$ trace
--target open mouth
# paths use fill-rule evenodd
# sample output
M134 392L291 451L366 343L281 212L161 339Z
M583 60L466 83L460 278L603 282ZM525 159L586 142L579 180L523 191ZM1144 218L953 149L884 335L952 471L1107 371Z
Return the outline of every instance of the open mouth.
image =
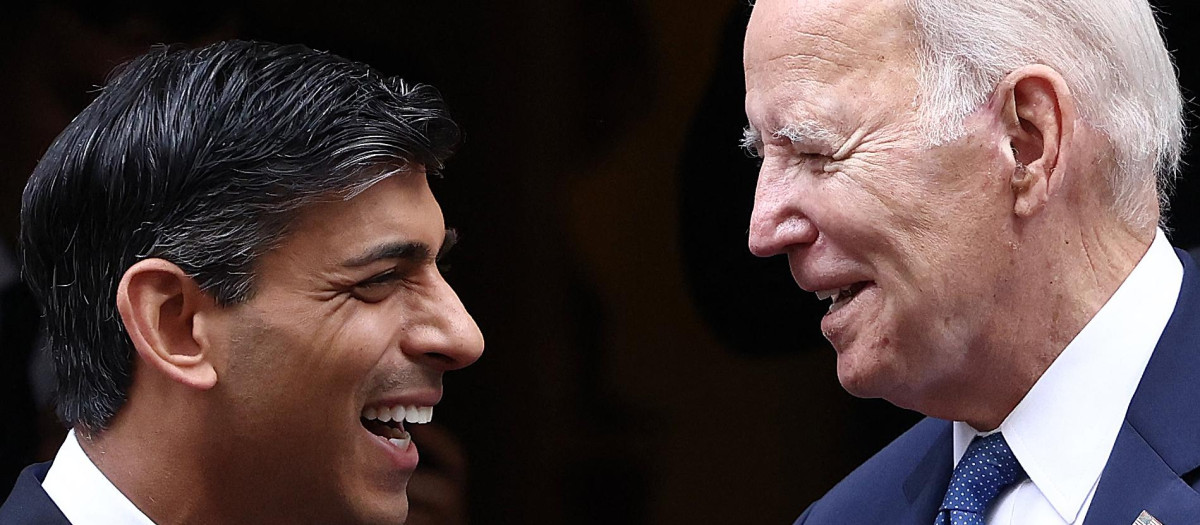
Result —
M374 406L365 408L361 413L360 421L365 429L401 450L407 450L411 443L411 437L404 427L404 423L417 424L429 423L432 419L433 406L412 406L396 405L394 406Z
M820 290L815 292L819 300L832 299L827 315L833 313L842 308L853 300L857 295L861 291L870 283L866 281L862 281L841 288L828 290Z

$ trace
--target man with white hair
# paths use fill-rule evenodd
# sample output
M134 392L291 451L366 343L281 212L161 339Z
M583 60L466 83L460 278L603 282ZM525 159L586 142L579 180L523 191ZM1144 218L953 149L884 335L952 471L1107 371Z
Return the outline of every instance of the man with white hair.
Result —
M747 143L762 159L750 228L749 248L760 257L786 253L797 285L833 302L820 327L837 351L837 372L842 385L855 396L879 397L929 416L862 466L804 512L797 524L1200 524L1200 328L1200 270L1186 253L1172 249L1159 225L1162 197L1178 167L1182 138L1182 100L1173 67L1147 0L760 0L755 6L745 40Z

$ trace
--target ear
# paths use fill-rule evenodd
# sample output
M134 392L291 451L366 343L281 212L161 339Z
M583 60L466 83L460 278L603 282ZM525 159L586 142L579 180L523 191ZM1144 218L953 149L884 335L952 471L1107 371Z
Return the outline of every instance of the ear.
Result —
M118 287L116 300L119 313L140 359L169 379L195 389L204 390L213 387L218 380L207 343L200 333L197 314L204 309L215 307L215 302L203 293L193 279L177 266L162 259L153 258L140 261L126 270Z
M1011 72L1000 84L996 94L1002 102L1003 122L1011 151L1010 161L1012 191L1014 196L1014 214L1023 217L1032 216L1042 209L1063 183L1065 160L1069 154L1074 125L1077 114L1070 91L1061 75L1052 68L1042 65L1029 65Z

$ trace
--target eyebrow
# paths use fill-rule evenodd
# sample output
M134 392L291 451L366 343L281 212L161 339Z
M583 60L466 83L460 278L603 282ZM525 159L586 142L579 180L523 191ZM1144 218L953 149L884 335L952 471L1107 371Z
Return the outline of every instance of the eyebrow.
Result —
M396 259L416 261L433 259L441 260L457 242L458 238L457 230L451 229L446 229L444 239L436 256L429 244L419 241L404 241L384 243L374 247L364 253L343 262L341 266L353 268L365 266L380 260Z
M813 120L806 119L798 122L790 123L772 132L772 136L776 138L785 138L794 143L805 144L825 144L832 145L840 142L841 135L825 125Z
M751 125L747 125L743 130L742 137L739 143L740 147L744 149L749 150L756 148L761 142L761 133Z
M769 133L773 138L784 138L793 143L805 145L834 145L841 142L842 136L831 128L814 120L807 119L787 124ZM743 129L743 135L739 145L744 149L751 150L759 147L762 143L762 132L750 124Z

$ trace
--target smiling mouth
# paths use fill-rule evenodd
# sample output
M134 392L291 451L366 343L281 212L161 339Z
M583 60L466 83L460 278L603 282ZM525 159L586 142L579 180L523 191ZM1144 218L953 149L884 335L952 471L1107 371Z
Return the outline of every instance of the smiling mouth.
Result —
M820 290L815 292L819 300L832 299L827 315L831 314L842 308L853 300L861 290L863 290L869 283L865 281L852 284L838 289Z
M404 427L404 423L419 424L429 423L432 419L433 406L411 406L396 405L390 406L367 407L363 410L359 420L365 429L403 451L408 449L411 444L411 437Z

